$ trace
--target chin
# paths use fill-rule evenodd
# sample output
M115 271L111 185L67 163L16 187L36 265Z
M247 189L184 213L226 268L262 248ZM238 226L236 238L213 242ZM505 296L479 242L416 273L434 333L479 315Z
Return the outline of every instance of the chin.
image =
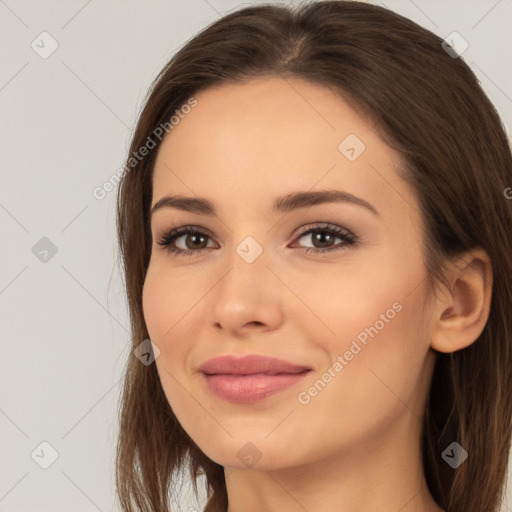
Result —
M280 446L266 440L259 441L252 437L253 441L245 441L233 440L229 443L226 443L219 451L219 445L217 445L214 451L205 452L210 459L227 468L241 469L272 470L287 468L299 464L296 456L292 458L293 448L287 446L276 438L276 441Z

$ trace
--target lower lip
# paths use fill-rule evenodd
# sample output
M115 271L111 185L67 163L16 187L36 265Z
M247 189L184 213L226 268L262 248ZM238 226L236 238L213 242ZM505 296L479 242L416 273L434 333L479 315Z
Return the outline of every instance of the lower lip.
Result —
M202 374L206 382L209 389L218 396L230 402L241 403L248 403L258 401L295 385L305 377L310 372L309 370L295 374L289 374L267 375L263 374L243 375L238 375L218 374L212 375Z

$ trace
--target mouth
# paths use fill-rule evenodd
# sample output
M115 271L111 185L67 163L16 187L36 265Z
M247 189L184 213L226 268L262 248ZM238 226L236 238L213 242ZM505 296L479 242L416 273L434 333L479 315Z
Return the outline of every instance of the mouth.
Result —
M250 403L262 400L275 394L286 390L296 385L308 375L313 369L308 366L294 363L273 357L256 354L247 355L233 354L227 354L209 360L198 369L200 373L207 390L223 400L234 403Z
M202 372L203 379L207 386L208 390L223 400L234 403L250 403L263 400L268 397L297 385L301 381L313 370L306 369L295 373L282 372L248 373L243 374L239 373L208 373Z

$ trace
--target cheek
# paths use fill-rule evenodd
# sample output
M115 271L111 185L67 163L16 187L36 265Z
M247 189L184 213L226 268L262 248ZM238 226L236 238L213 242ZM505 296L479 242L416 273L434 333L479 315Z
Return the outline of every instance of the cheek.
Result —
M302 332L311 333L310 337L325 354L325 358L332 366L341 357L343 361L330 371L336 376L330 380L328 375L320 379L331 382L324 386L322 381L318 386L324 398L314 399L318 404L337 403L346 413L344 422L351 417L355 420L354 412L359 411L362 415L361 404L368 404L371 411L399 408L404 406L401 400L406 403L416 403L421 396L423 368L429 348L429 333L425 323L429 312L424 312L425 296L425 276L419 255L406 262L390 254L388 258L381 254L377 259L333 271L327 268L315 274L315 287L310 279L302 281L303 285L295 290L308 306L309 313L295 316ZM320 374L329 369L328 363L318 370ZM365 422L364 418L359 417L358 422ZM369 417L366 424L372 424Z
M172 267L163 259L159 258L156 262L150 264L143 287L142 302L144 319L151 341L157 345L160 350L160 355L156 361L159 372L165 385L166 392L174 386L174 381L165 371L176 377L181 382L190 370L190 364L189 355L194 346L196 340L200 339L207 313L206 309L208 302L206 295L215 282L213 278L209 280L197 272L184 272Z
M424 280L425 274L420 254L411 246L408 251L408 257L404 259L405 244L395 242L367 251L358 251L346 257L338 267L327 266L315 270L314 275L296 275L290 281L296 283L295 292L309 308L309 314L297 316L315 324L326 348L330 353L334 350L348 350L353 339L359 338L362 343L374 339L386 339L386 333L398 337L393 345L399 345L407 337L413 334L418 335L418 321L422 319L424 296ZM393 248L402 247L403 251Z
M321 417L321 411L336 403L336 413L329 425L333 435L341 431L354 434L366 428L369 435L392 424L394 418L403 413L421 415L422 402L428 381L425 363L429 347L429 332L423 328L426 313L424 312L425 290L423 286L419 286L411 293L410 279L404 278L400 281L389 277L374 287L372 280L357 279L361 276L352 276L346 283L355 287L331 292L325 316L326 321L337 334L324 337L328 342L323 344L336 376L323 388L320 382L321 396L312 400L311 417ZM416 282L421 283L421 276Z
M153 341L161 340L165 336L165 332L172 326L170 312L173 311L173 304L169 302L173 300L174 293L172 294L164 279L156 277L156 273L149 268L145 281L143 289L143 311L144 317L150 336Z
M167 277L165 271L149 267L143 289L143 310L144 318L150 339L160 350L160 354L155 362L163 384L165 392L170 403L175 394L175 380L170 376L175 376L178 382L182 382L186 355L187 345L184 341L191 338L182 334L187 322L187 310L191 310L185 295L181 290L177 292L177 283Z
M183 417L179 413L187 410L186 393L184 397L183 385L187 377L186 372L187 357L190 346L189 340L194 337L194 333L186 330L191 327L187 322L190 316L186 313L191 310L191 303L197 302L196 293L191 294L189 289L195 287L181 288L174 277L172 281L168 276L169 272L155 266L148 269L143 289L143 312L150 339L160 348L160 354L155 362L167 400L169 404L180 421L186 421L187 416Z
M149 267L143 287L143 314L151 339L158 344L158 340L165 347L169 340L176 339L178 331L182 331L188 320L194 313L197 304L204 293L198 281L191 282L190 277L182 278L164 265L159 263Z

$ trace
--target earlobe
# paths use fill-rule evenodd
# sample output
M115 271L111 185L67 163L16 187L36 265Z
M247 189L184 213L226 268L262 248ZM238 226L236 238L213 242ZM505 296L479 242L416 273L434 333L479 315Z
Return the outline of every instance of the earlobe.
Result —
M438 298L434 314L431 338L431 347L439 352L450 353L467 347L476 341L484 329L489 316L491 303L493 274L491 261L486 251L480 248L475 248L462 256L458 256L451 268L449 278L451 290L444 289L442 298Z

